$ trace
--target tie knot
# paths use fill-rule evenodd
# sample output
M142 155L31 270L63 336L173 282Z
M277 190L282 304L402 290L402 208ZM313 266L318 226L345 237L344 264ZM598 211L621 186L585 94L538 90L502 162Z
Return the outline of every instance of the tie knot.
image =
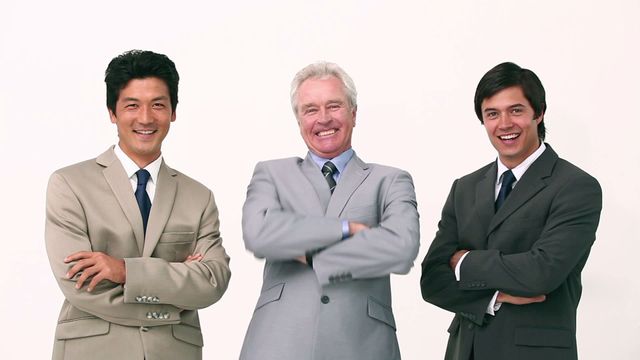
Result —
M329 175L332 175L336 173L337 172L337 168L336 167L331 161L326 161L328 162L325 162L322 168L322 172L325 177Z
M512 186L516 179L515 176L511 170L509 170L503 173L502 184L503 187L508 187Z
M145 169L141 169L136 172L137 176L138 186L141 186L146 187L148 181L150 177L150 173L146 170Z

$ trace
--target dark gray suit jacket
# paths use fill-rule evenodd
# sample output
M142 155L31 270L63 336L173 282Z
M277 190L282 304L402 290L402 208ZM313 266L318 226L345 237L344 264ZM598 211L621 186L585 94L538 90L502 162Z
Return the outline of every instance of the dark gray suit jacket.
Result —
M354 155L342 174L332 196L318 167L308 155L306 159L292 158L261 162L256 166L243 210L243 235L246 246L255 256L266 259L262 290L246 335L240 358L244 360L399 360L400 355L395 332L395 322L391 306L390 273L407 273L417 255L419 243L419 227L413 183L408 173L389 167L365 163ZM372 227L342 241L341 219L360 222ZM313 256L313 268L294 260L297 256L323 249Z
M423 299L456 314L449 328L450 337L445 359L469 359L472 351L476 359L560 359L564 360L577 359L576 334L576 312L581 294L581 273L594 240L601 209L601 188L594 178L558 156L548 144L547 149L530 167L518 182L501 208L495 213L494 208L495 185L497 172L496 161L455 181L443 210L437 234L422 264L421 286ZM484 314L496 289L515 296L547 295L545 302L520 306L504 303L495 316ZM448 261L457 249L471 249L461 265L461 281L457 282Z

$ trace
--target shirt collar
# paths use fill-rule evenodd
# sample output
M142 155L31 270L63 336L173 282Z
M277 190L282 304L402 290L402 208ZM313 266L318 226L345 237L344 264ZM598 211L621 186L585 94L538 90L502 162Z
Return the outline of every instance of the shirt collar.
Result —
M545 151L546 147L543 141L539 147L539 148L530 155L521 163L511 170L515 177L516 181L520 180L520 179L535 160ZM498 156L497 163L497 175L497 184L501 184L502 180L502 176L505 172L509 170L507 166L502 163Z
M335 165L337 169L339 174L343 173L343 172L347 165L350 160L354 154L354 150L350 148L339 155L331 159L322 158L311 151L309 151L309 154L313 160L321 170L325 162L330 161Z
M120 161L123 167L128 178L131 179L140 168L138 166L131 158L127 156L118 144L114 148L114 152L117 157ZM153 183L157 183L157 178L163 158L161 154L158 158L149 164L144 168L151 174L150 179Z

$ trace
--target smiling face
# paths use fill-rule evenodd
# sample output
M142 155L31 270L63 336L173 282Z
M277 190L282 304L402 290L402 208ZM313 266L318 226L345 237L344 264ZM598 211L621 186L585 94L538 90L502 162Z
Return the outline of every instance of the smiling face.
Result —
M175 112L172 110L168 88L164 81L155 77L130 80L125 87L121 90L115 106L115 113L109 110L111 122L117 125L120 147L139 167L143 168L160 156L162 142L169 130L171 122L175 121Z
M537 131L537 126L543 119L543 113L536 118L532 107L519 86L514 86L502 90L490 97L483 100L481 107L484 126L492 144L498 152L501 162L509 168L513 168L521 163L539 147L540 143Z
M333 76L322 78L311 78L306 80L299 86L297 98L297 107L296 112L301 134L310 151L323 158L332 159L351 147L351 139L353 127L355 126L356 110L350 107L342 82Z

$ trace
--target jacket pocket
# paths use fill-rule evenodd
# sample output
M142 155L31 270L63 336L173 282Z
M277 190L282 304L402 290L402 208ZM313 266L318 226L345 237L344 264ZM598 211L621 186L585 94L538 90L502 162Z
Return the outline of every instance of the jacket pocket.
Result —
M97 318L79 318L81 319L67 320L58 323L55 334L56 339L61 340L89 337L108 334L110 329L110 323L104 320Z
M203 345L203 337L200 329L192 326L181 324L172 325L172 333L175 338L184 342L197 346L202 347Z
M162 233L152 255L153 257L157 257L172 262L181 262L185 260L187 256L191 254L195 248L195 232L166 232Z
M271 302L278 301L281 297L282 292L285 284L283 283L279 283L265 290L261 293L256 306L255 311L267 304Z
M369 317L373 318L386 324L395 330L396 330L396 326L394 316L391 307L388 306L381 303L373 297L369 296L368 298L367 309Z
M519 327L515 329L515 335L514 340L516 345L538 347L545 347L568 348L572 347L573 341L573 334L570 330L564 329L536 328Z

